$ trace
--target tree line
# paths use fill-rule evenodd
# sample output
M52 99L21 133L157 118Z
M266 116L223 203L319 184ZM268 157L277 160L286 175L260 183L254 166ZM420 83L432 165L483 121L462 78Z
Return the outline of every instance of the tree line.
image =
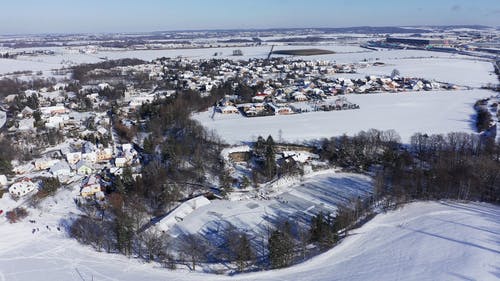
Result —
M476 200L498 203L500 199L500 145L491 137L481 135L462 133L455 133L430 135L418 133L413 135L408 145L401 144L397 135L391 131L384 132L375 130L370 130L351 137L343 136L322 141L322 147L321 156L334 164L349 170L361 172L375 171L375 194L376 199L384 198L394 203L403 203L413 200L434 200L443 199Z

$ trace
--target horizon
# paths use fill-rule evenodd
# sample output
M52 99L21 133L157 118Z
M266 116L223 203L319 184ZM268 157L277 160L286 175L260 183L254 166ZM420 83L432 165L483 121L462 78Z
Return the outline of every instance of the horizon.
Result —
M140 33L188 31L231 30L298 29L338 28L368 26L377 27L482 25L496 28L500 27L500 2L492 0L480 0L473 3L463 0L446 0L437 2L428 0L403 2L390 0L381 3L364 0L353 2L342 0L332 1L322 0L306 1L294 0L276 0L270 1L260 0L240 2L221 0L204 1L200 0L181 1L177 0L168 1L150 0L142 4L131 0L86 1L76 0L69 5L63 0L52 0L41 2L33 0L23 0L4 4L0 16L0 35L69 34Z
M303 30L307 30L340 29L372 28L412 28L425 30L425 28L485 28L500 29L500 26L492 26L477 24L454 24L452 25L365 25L347 26L325 27L284 27L262 28L232 28L196 29L181 29L161 30L139 31L133 31L85 32L51 32L29 33L0 33L0 36L34 36L59 35L63 36L76 35L99 35L114 34L135 35L160 33L192 32L215 32L246 31L250 32L269 31Z

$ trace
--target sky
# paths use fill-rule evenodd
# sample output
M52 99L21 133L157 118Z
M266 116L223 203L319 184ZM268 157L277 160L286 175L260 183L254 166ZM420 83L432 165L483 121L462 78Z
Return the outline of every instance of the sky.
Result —
M313 27L389 26L416 25L449 25L476 24L492 26L500 26L500 0L325 0L0 0L0 34L70 33L119 32L145 32L149 31L207 29L243 29Z

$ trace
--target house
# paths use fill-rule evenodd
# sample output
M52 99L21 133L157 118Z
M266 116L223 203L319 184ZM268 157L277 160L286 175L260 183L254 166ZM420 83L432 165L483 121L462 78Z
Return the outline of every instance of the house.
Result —
M97 151L97 159L99 162L111 160L113 157L113 153L111 148L104 148Z
M92 175L85 178L82 183L80 191L80 195L85 198L90 198L100 192L101 192L101 184L100 177L95 175Z
M128 163L129 161L124 157L117 157L115 160L115 166L118 167L125 167Z
M69 164L73 165L75 164L82 159L82 153L80 152L75 152L71 153L67 153L66 155L66 159Z
M21 197L30 193L36 189L36 186L30 179L26 178L22 178L11 186L9 189L9 193L14 196L19 197Z
M19 120L18 126L17 130L26 132L29 131L33 131L35 130L34 123L35 122L34 118L25 118L27 119L23 119Z
M25 106L23 110L21 112L21 116L24 118L29 118L33 116L34 110L29 107L30 106Z
M7 177L4 175L0 175L0 186L6 186L8 183Z
M53 174L53 175L57 177L62 176L67 176L71 175L71 169L67 162L65 161L59 161L50 168L49 172Z
M39 109L43 115L49 116L50 115L65 114L69 112L69 111L64 105L60 104L59 105L44 107L40 107Z
M59 128L63 126L65 121L63 117L61 116L50 116L45 124L46 127L49 128Z
M270 104L267 104L271 111L274 112L275 115L285 115L292 114L294 113L292 109L288 106L283 106L279 105L279 106L273 103L268 103Z
M58 162L60 160L52 159L43 158L35 160L34 167L35 165L35 170L45 170L50 168Z
M294 92L292 95L294 100L297 101L307 101L308 99L306 95L300 92Z
M83 175L88 175L92 174L93 170L91 166L85 161L84 160L80 160L76 165L76 170L78 174Z
M13 172L17 174L24 174L33 171L35 167L34 166L32 163L28 163L23 165L18 165L13 168Z
M234 106L230 105L228 106L224 106L219 108L220 112L223 114L237 114L239 112L237 108Z
M252 102L263 102L266 98L268 95L261 93L259 93L253 97L252 98Z
M92 151L93 152L83 153L81 155L81 160L86 161L92 163L96 163L98 158L97 155L97 153Z

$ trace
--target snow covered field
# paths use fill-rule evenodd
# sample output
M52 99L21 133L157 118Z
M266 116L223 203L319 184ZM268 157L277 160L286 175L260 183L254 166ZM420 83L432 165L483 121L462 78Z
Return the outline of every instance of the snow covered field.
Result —
M78 51L61 47L47 48L54 51L56 55L44 55L32 57L28 56L20 56L17 60L7 59L0 59L0 74L12 72L29 70L34 71L48 71L66 66L69 64L92 63L99 62L104 58L112 59L129 58L136 58L149 61L161 57L176 57L180 56L195 59L203 59L222 58L239 60L242 59L246 60L250 58L266 58L271 48L270 46L256 46L252 47L225 47L215 48L181 49L155 50L133 50L103 51L93 54L78 53ZM275 50L319 48L336 52L335 54L299 57L308 60L327 60L334 61L338 63L353 63L365 61L370 62L379 61L383 62L403 59L422 58L436 59L437 58L450 59L454 62L461 61L458 59L470 59L470 57L445 53L437 52L413 50L387 50L375 51L364 49L354 45L346 45L331 44L323 45L276 46ZM244 56L231 56L234 49L241 49ZM462 78L470 72L465 69L460 73ZM428 66L432 68L433 62ZM218 57L213 57L216 52ZM413 65L413 61L408 65ZM390 74L391 68L390 70L386 74Z
M474 132L473 121L474 110L473 105L476 100L491 96L494 92L482 90L461 91L443 91L427 92L387 93L360 95L353 94L346 96L350 102L360 105L360 109L356 110L305 113L293 115L246 118L240 115L227 115L217 114L211 119L211 110L197 114L193 118L209 129L214 130L227 142L233 144L248 141L256 140L259 135L263 136L272 135L277 141L280 137L284 140L298 142L345 134L352 135L362 130L367 130L373 128L381 130L395 129L402 138L403 142L408 142L411 136L417 132L427 133L468 132Z
M54 229L40 228L40 232L31 233L33 225L26 221L11 225L4 221L0 222L0 281L47 280L81 280L79 273L86 280L125 280L313 280L317 281L336 280L364 281L371 280L498 280L500 276L500 268L497 262L500 258L500 208L489 204L465 204L449 202L422 202L408 205L402 209L378 216L359 229L352 231L352 235L335 248L306 262L287 269L238 275L232 277L199 273L190 273L182 270L169 271L156 264L147 264L119 255L99 253L90 248L82 246ZM47 223L45 215L33 214L31 218L42 224Z
M464 86L475 87L485 86L490 83L493 84L498 84L497 76L494 72L494 65L490 62L480 61L471 59L455 58L452 57L448 58L433 58L411 59L388 59L383 61L387 65L370 67L363 69L359 69L358 72L370 75L390 75L393 69L398 69L402 76L424 78L432 80Z
M347 203L349 199L370 195L372 187L370 177L356 174L336 173L332 171L309 176L301 184L286 180L268 189L273 192L262 195L269 200L247 199L236 201L215 200L210 204L195 210L181 222L177 223L169 232L174 236L190 233L202 233L206 235L213 235L221 225L228 222L240 229L245 229L249 235L253 235L265 233L268 227L286 219L296 221L313 216L321 211L325 213L333 213L339 203Z

